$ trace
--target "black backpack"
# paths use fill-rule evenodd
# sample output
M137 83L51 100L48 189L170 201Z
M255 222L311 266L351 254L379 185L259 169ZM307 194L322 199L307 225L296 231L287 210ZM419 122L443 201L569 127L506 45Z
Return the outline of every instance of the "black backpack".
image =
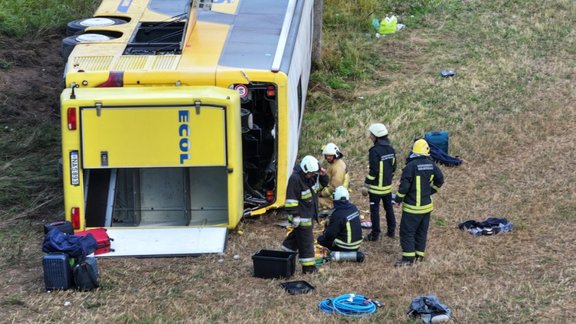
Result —
M87 291L95 289L99 287L99 274L97 265L96 258L92 257L87 257L81 261L76 264L73 269L73 274L74 282L78 290L83 291Z

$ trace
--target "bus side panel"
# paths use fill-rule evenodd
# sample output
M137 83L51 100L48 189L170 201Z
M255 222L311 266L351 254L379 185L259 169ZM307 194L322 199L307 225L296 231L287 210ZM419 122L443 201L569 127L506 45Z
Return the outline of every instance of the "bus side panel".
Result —
M62 144L63 179L64 193L65 215L67 221L72 221L71 216L71 211L73 207L79 208L80 216L80 225L79 229L84 229L85 225L84 218L84 183L83 170L81 162L80 131L80 106L78 102L69 99L70 95L70 91L66 88L61 97L61 122ZM76 120L76 130L70 130L68 122L69 110L74 112L73 114ZM71 164L73 161L72 155L76 155L77 174L72 175Z
M243 185L243 172L242 149L242 137L238 134L241 134L241 120L239 112L227 108L226 114L227 122L227 132L228 164L229 168L228 173L228 199L229 217L228 228L232 229L237 226L243 215L244 202L243 201L244 194ZM239 96L230 96L231 103L228 107L240 107Z

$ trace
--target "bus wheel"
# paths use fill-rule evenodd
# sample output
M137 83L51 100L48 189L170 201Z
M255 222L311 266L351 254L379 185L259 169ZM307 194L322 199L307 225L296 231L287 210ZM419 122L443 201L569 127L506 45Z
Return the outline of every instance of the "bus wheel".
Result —
M69 22L67 25L66 35L71 36L76 34L84 30L89 27L107 27L111 26L124 24L129 21L122 19L118 18L102 17L94 17L92 18L87 18L79 19Z
M105 41L110 40L116 38L111 36L95 33L85 33L87 34L76 35L67 37L62 40L62 48L61 52L63 59L67 60L69 56L76 44L83 42L92 42Z

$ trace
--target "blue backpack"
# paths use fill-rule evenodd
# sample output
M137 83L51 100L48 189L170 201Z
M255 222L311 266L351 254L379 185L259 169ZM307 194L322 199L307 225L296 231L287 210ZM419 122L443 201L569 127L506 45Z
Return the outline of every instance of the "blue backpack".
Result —
M94 252L98 246L96 239L90 234L86 236L76 236L65 233L56 227L48 232L45 236L42 249L44 253L57 252L65 253L70 257L83 260L88 255Z

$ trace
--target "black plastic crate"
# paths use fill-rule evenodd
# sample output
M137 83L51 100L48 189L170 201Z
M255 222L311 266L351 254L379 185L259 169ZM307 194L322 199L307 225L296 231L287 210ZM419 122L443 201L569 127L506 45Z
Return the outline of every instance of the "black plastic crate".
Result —
M293 275L295 271L296 252L291 252L268 250L261 250L252 256L254 267L254 276L256 277L269 279L270 278L287 278Z

